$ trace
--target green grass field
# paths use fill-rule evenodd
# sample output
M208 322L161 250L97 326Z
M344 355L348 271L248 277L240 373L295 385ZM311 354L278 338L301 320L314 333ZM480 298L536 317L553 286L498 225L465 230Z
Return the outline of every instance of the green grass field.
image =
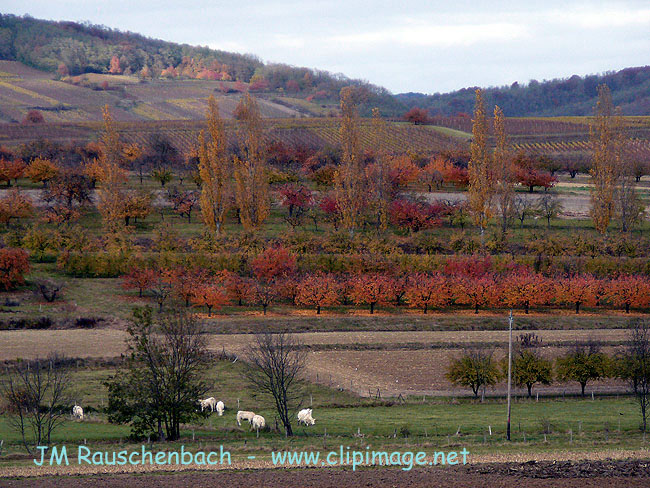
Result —
M411 399L404 403L375 401L314 385L304 384L302 407L312 404L316 425L312 427L296 427L295 437L288 439L274 428L275 415L269 399L253 392L241 375L241 365L219 360L205 375L215 383L209 394L225 401L227 409L222 418L214 414L191 425L185 425L180 442L157 444L158 449L174 449L181 444L196 450L222 445L238 458L255 452L262 458L268 457L271 450L286 449L328 450L342 445L360 448L370 445L373 449L428 450L465 446L473 454L505 454L562 451L632 450L646 445L639 429L641 417L633 397L598 397L594 399L554 398L539 401L518 399L512 406L512 442L505 441L505 404L504 399L480 401L448 398L422 402ZM108 424L101 406L106 404L106 391L102 384L113 372L107 368L73 371L76 396L88 412L83 422L68 419L53 435L53 443L74 446L85 443L92 449L116 449L139 444L128 440L128 426ZM16 432L11 430L6 415L0 416L0 439L4 440L4 455L0 457L0 466L24 465L29 462ZM265 417L273 430L261 433L259 438L244 425L238 429L235 420L238 399L242 409L251 409Z

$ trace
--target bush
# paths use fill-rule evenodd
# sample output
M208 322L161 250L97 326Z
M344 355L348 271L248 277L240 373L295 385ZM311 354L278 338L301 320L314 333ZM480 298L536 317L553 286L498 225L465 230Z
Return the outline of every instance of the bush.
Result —
M402 425L399 430L399 435L406 438L410 436L411 434L410 427L407 425Z

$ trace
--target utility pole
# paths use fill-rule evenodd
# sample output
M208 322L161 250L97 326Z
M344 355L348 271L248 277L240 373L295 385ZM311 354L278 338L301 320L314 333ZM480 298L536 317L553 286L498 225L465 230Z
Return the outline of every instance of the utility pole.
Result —
M509 331L508 354L508 372L507 395L507 431L506 436L508 441L512 440L511 439L511 380L512 358L512 333L513 315L511 309L509 317Z

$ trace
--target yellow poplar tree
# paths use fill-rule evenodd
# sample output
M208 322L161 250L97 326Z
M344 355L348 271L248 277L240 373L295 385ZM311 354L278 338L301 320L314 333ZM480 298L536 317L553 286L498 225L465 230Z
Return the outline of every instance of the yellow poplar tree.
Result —
M207 123L210 140L206 142L204 131L199 133L199 161L198 166L201 182L201 190L200 203L203 220L207 227L218 236L222 230L225 216L229 206L229 189L228 184L231 170L227 153L227 137L223 121L220 117L218 105L214 97L210 96L208 103Z
M103 219L105 230L109 232L116 232L120 230L124 221L126 197L124 191L123 186L127 179L126 174L121 166L122 160L122 147L118 133L114 126L114 122L107 105L102 109L104 125L104 129L102 133L101 144L102 151L96 167L96 178L101 185L98 191L98 209Z
M468 165L469 181L468 194L470 207L476 224L480 229L482 237L491 215L491 205L494 192L494 177L492 167L493 160L488 149L488 127L482 94L481 90L477 88L472 130L471 157Z
M505 126L505 118L502 110L497 106L495 106L494 113L494 118L495 148L493 156L493 161L495 173L495 192L499 210L499 214L502 234L505 235L512 213L514 198L514 177L513 164L508 142Z
M373 145L375 152L375 161L374 170L372 176L373 181L372 190L373 191L377 214L378 226L380 230L385 231L388 226L388 213L390 202L389 174L387 160L387 153L386 146L389 135L387 122L382 119L378 108L372 109L372 135Z
M236 184L236 199L241 221L245 229L250 230L259 228L263 223L270 213L270 204L268 174L265 162L263 146L263 123L260 111L256 100L247 93L241 100L236 110L236 114L240 120L240 143L241 155L234 158L234 172Z
M354 98L354 87L343 87L340 93L341 120L340 133L341 137L342 155L341 163L335 175L335 194L341 217L342 226L352 235L356 229L363 204L363 193L361 167L361 155L359 135L359 120L357 108Z
M593 152L592 163L590 172L593 186L591 192L591 214L596 230L602 234L606 232L615 209L614 194L619 175L619 168L622 157L623 142L620 117L614 108L610 91L607 85L603 84L598 87L598 99L595 109L595 118L590 127L590 136Z

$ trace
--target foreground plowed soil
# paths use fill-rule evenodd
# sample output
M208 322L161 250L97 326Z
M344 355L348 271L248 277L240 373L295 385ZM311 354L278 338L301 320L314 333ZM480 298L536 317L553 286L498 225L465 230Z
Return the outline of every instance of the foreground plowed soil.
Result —
M543 462L496 464L461 467L457 468L415 469L408 472L392 468L374 468L355 471L338 469L267 469L240 471L200 472L169 474L125 475L98 475L90 477L65 477L0 480L0 486L10 488L17 487L69 487L82 488L91 487L146 488L150 487L161 488L190 486L194 488L223 487L341 488L346 487L437 487L446 488L470 486L489 486L493 488L510 486L529 487L650 487L650 461L636 460L635 461Z

